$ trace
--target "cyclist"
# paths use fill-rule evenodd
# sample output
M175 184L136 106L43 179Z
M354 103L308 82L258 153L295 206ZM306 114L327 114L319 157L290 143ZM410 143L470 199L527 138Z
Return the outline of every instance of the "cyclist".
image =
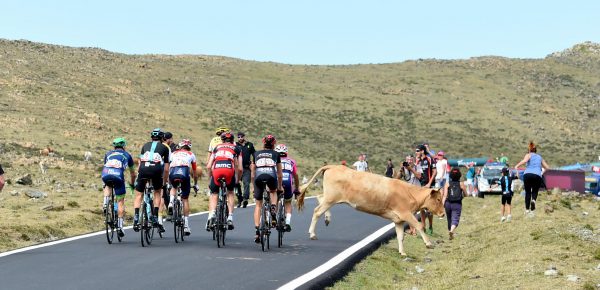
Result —
M208 152L206 160L206 161L208 165L208 161L213 153L214 150L216 146L222 143L221 134L225 132L229 132L230 130L226 127L220 127L216 129L215 130L216 136L212 138L209 144L208 148Z
M190 167L194 181L194 185L193 187L196 192L198 191L198 176L196 170L197 166L196 161L196 157L191 150L192 145L191 141L187 139L184 139L178 144L180 149L172 153L170 159L170 166L169 181L172 186L170 193L169 205L168 206L169 215L172 215L173 207L173 203L175 198L176 192L175 186L177 185L175 180L181 180L181 197L183 201L184 227L184 234L188 237L191 233L189 225L189 202L188 198L190 193Z
M288 147L284 144L277 144L274 151L278 152L281 158L282 170L282 182L284 191L285 207L285 230L290 233L291 229L291 224L292 206L291 202L292 196L296 196L300 193L297 187L300 183L299 182L298 174L296 165L296 161L288 156Z
M145 189L145 184L140 180L145 179L151 180L154 190L154 194L153 201L154 203L152 219L153 225L158 227L160 232L164 232L164 227L158 223L157 219L159 207L161 203L162 189L164 184L166 184L169 170L169 149L162 142L164 135L160 128L156 128L151 133L151 142L144 144L141 150L139 167L138 168L138 174L135 186L134 214L134 230L139 232L139 209L141 205L142 197L142 193Z
M166 209L166 205L169 204L170 198L170 193L169 195L171 185L167 182L166 186L163 186L162 199L159 207L158 222L162 228L163 226L163 214ZM162 143L169 149L169 157L174 150L177 144L173 142L173 137L172 133L167 131L163 133ZM171 221L171 216L167 211L167 220Z
M106 215L110 193L113 188L112 188L105 184L112 184L115 186L115 197L118 202L118 220L117 233L120 237L124 237L123 226L124 204L124 200L126 192L124 173L125 169L129 169L131 181L128 186L133 187L133 183L135 179L135 174L133 158L131 156L125 149L126 141L123 137L118 137L113 140L112 144L115 148L107 152L104 157L102 175L102 179L106 186L104 188L104 192L103 209Z
M256 151L251 165L251 179L254 183L254 197L256 201L254 216L255 229L256 229L255 243L260 243L259 232L258 230L259 226L261 212L263 205L263 192L266 190L264 182L266 182L266 185L270 194L270 201L277 201L277 195L276 191L283 192L283 186L282 182L283 178L281 159L278 153L274 150L276 143L275 137L271 135L267 135L262 139L263 145L263 150ZM275 206L272 205L270 214L275 215Z
M239 183L239 178L241 177L242 165L242 158L240 148L234 144L234 135L230 132L223 132L221 136L222 143L215 146L207 164L207 170L210 181L209 188L211 192L209 203L209 213L206 228L208 232L214 221L215 211L217 205L219 189L221 185L219 178L225 178L225 182L227 191L227 203L229 211L227 221L229 231L234 229L233 220L234 203L235 203L233 191L235 185Z

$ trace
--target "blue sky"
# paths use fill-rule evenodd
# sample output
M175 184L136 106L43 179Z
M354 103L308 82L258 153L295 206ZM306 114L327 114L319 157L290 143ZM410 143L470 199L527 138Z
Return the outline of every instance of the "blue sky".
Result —
M396 62L409 59L426 58L452 59L486 55L528 58L540 58L552 52L562 50L584 41L600 42L600 1L472 1L329 1L325 0L317 1L131 1L17 1L2 1L0 13L0 38L21 39L72 46L99 47L113 51L134 54L154 53L223 55L251 60L272 61L295 64L340 64Z

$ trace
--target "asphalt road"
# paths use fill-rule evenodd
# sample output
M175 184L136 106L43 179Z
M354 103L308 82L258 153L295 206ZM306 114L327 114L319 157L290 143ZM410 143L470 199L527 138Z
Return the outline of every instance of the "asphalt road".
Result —
M218 248L210 233L203 230L206 214L191 217L192 233L183 243L175 244L171 224L166 222L167 230L164 239L155 239L150 247L141 247L138 234L128 229L122 243L107 244L104 234L0 257L0 289L7 289L217 289L275 289L319 266L365 237L389 223L381 218L358 212L344 204L332 207L332 223L326 228L321 218L317 227L318 240L313 241L308 238L308 228L316 200L308 199L304 213L295 212L292 221L293 231L285 235L283 248L277 248L276 231L271 237L271 250L263 253L259 245L253 242L254 232L252 218L253 206L235 211L236 230L227 232L226 248Z

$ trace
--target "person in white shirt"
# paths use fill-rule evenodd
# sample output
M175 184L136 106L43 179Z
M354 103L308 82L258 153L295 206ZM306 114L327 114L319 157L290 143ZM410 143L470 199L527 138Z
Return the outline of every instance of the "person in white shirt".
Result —
M437 156L436 168L435 185L436 188L444 188L445 183L446 181L447 165L447 161L444 157L444 153L443 151L439 151L436 156Z
M370 167L369 169L368 164L365 160L364 155L362 155L362 154L358 156L358 161L357 161L352 165L355 170L364 172L368 171L371 172Z

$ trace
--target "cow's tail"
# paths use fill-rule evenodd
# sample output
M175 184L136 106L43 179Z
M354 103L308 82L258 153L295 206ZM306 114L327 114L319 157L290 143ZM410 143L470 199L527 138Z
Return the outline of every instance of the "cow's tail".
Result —
M316 177L325 171L335 166L333 165L326 165L317 170L310 180L299 188L300 193L296 204L298 210L301 211L304 209L304 199L310 185L312 184Z

